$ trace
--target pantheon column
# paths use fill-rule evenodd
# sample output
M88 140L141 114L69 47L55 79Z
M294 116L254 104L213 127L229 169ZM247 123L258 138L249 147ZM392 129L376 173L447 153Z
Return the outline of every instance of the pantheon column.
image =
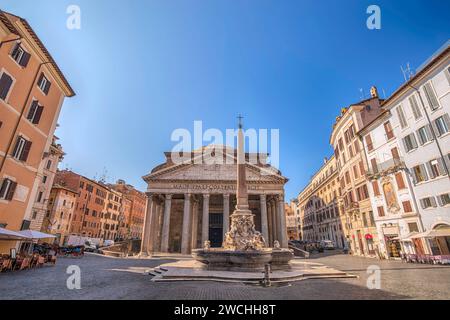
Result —
M208 194L204 194L203 197L203 206L202 225L202 247L204 243L204 242L208 240L209 240L209 203L210 195Z
M169 246L170 225L171 211L172 194L167 194L165 197L164 215L163 222L162 239L161 248L161 252L168 252Z
M192 209L192 226L191 231L192 229L191 249L195 249L197 248L197 244L198 224L198 220L199 222L198 215L198 200L196 199L193 200Z
M278 209L279 219L279 224L280 228L279 232L280 236L280 243L281 247L286 248L288 247L287 233L286 226L285 204L284 199L284 195L279 195L278 199L278 203L279 211Z
M272 208L270 204L270 199L268 202L266 198L267 206L268 224L268 232L269 230L268 237L268 246L271 247L273 243L273 231L274 233L273 226Z
M261 231L265 241L266 241L266 246L269 246L269 242L268 223L267 210L266 195L261 193L260 198L260 202L261 222Z
M143 229L141 244L141 250L140 254L141 256L145 256L149 255L150 251L148 245L151 233L152 208L153 206L153 197L150 193L147 196L147 201L146 212Z
M230 205L230 195L228 194L223 194L223 238L225 241L225 235L229 230L229 225L230 219L229 214L230 208L229 203Z
M272 241L280 241L278 232L279 228L278 226L277 211L277 207L274 199L271 199L270 203L272 216L272 220L273 224L272 223L273 231L273 237Z
M183 215L182 234L182 238L181 253L184 254L189 254L189 250L190 238L189 234L190 226L190 195L191 194L187 193L184 196L184 211Z

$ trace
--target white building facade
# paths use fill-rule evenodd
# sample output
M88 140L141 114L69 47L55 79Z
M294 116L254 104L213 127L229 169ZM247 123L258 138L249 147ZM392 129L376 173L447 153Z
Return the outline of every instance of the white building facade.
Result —
M362 139L369 169L366 175L369 181L369 192L380 244L379 249L382 256L386 258L401 258L401 252L415 253L409 242L401 242L400 240L424 231L420 218L419 209L415 201L411 180L403 158L400 154L401 148L394 132L398 132L396 122L392 120L392 114L388 111L384 111L381 115L363 129L359 134Z
M417 206L424 229L419 228L419 233L403 240L414 244L417 254L436 256L450 255L450 179L449 175L450 161L450 47L447 43L446 48L432 57L426 65L419 70L415 76L402 86L388 99L383 103L383 108L391 113L390 119L394 134L398 143L397 147L404 161L409 176L404 178L410 180L417 205L411 202L412 209ZM410 197L406 193L403 197Z

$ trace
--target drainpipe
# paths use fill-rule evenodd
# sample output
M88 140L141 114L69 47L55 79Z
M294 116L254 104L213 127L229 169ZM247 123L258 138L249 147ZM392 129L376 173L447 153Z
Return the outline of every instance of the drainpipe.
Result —
M3 45L3 44L16 41L19 41L23 38L21 37L13 39L12 39L0 42L0 49Z
M34 86L38 76L41 70L42 66L51 63L50 61L46 61L48 62L44 62L40 63L31 85L28 91L24 104L22 108L18 119L15 125L15 126L8 143L5 154L1 161L0 166L0 176L9 153L16 134L18 128L23 116L25 111Z

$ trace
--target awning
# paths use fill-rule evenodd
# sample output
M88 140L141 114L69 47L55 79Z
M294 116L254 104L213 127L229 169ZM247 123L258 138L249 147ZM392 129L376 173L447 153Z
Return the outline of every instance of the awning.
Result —
M431 230L428 232L428 236L431 237L450 237L450 228L439 228L437 229Z
M410 239L424 238L428 238L430 237L429 235L430 231L425 231L427 232L418 233L410 237Z
M30 230L23 230L19 232L19 233L25 237L31 239L43 239L52 238L56 238L56 236L55 235L43 233L38 231Z
M415 231L414 231L402 237L400 236L392 239L392 240L407 241L412 241L411 238L419 233Z
M0 240L22 240L27 239L27 237L17 232L5 229L0 227Z

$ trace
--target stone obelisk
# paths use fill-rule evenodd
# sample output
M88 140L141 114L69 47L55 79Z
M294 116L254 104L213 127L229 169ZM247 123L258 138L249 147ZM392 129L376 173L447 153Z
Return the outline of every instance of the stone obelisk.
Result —
M237 153L237 205L231 217L231 224L229 232L226 233L223 245L224 248L230 250L259 250L265 247L265 242L260 232L255 231L254 216L249 208L248 199L248 194L246 176L246 162L245 155L244 138L242 122L242 117L239 116L238 140Z

